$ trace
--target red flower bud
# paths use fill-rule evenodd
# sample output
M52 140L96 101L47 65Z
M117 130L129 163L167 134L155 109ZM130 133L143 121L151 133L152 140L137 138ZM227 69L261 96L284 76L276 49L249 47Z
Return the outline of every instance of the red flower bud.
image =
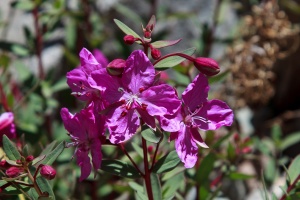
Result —
M48 165L43 165L40 171L40 174L45 178L49 180L53 180L51 179L55 178L56 174L56 170L52 167Z
M252 148L250 147L245 147L242 149L242 153L246 154L251 152L252 150Z
M19 176L23 171L23 169L18 167L13 166L9 168L6 170L6 175L11 178L13 178Z
M26 157L26 162L30 162L34 160L34 156L30 155Z
M195 67L202 73L208 76L212 76L218 74L220 71L220 69L217 62L214 60L210 58L199 57L195 59L194 62Z
M122 59L116 59L114 60L108 64L106 69L109 74L113 76L118 76L122 74L126 65L126 61Z
M151 31L147 31L147 29L144 33L144 37L148 39L152 38L151 37Z
M240 141L240 137L237 132L236 134L235 132L234 136L234 140L235 142L239 142Z
M10 166L10 165L6 160L2 160L1 162L0 160L0 169L5 169L5 170L9 168Z
M156 60L160 58L161 57L161 53L158 49L152 48L151 50L151 54L152 58Z
M125 37L123 38L125 43L129 45L132 45L135 41L135 37L131 35L125 35L127 36L123 36Z

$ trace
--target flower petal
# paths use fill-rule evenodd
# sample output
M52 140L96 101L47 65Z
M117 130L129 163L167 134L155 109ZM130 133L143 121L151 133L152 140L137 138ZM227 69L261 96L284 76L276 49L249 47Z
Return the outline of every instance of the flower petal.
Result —
M222 126L229 126L232 124L234 115L233 112L225 102L218 100L211 100L204 103L203 106L197 114L193 117L194 121L198 126L200 129L205 130L215 130L221 127ZM207 123L203 120L197 120L197 117L199 117L207 119Z
M92 167L90 161L90 159L88 155L88 151L84 151L83 149L79 148L78 148L76 152L76 157L78 166L82 167L81 168L81 172L80 181L82 181L88 177L90 175Z
M156 129L155 120L156 119L152 116L148 114L148 112L140 108L137 108L137 111L144 122L150 127L154 130Z
M192 137L190 128L186 126L185 126L182 122L180 131L178 132L178 136L175 140L175 147L178 155L181 160L186 168L192 168L196 164L198 157L197 158L198 152L198 148Z
M128 89L135 94L139 93L139 89L141 88L146 89L152 85L154 81L155 74L155 70L154 67L147 57L144 52L140 50L136 50L135 52L134 50L126 61L126 67L124 72L123 73L122 78L122 82L125 87L126 85Z
M200 146L204 148L209 148L204 141L201 136L199 132L198 133L198 128L196 127L190 127L190 130L194 141Z
M152 116L158 116L171 115L175 113L180 107L181 106L181 102L178 98L174 90L171 86L164 84L161 85L153 86L142 92L140 97L142 102L143 103L147 105L147 112Z
M101 144L100 140L95 139L95 140L92 141L90 148L91 148L91 152L93 167L95 171L101 167L102 155L101 148Z
M198 106L207 101L208 91L209 91L209 87L207 79L203 74L200 74L196 76L192 83L190 83L182 94L182 99L186 107L187 106L189 108L190 112L194 112Z
M179 131L180 127L180 124L183 120L181 113L181 109L178 109L178 110L174 115L170 115L158 116L158 119L161 127L164 131L171 132L175 132Z
M101 65L103 68L107 68L105 67L107 66L109 62L105 55L99 50L98 49L94 49L93 52L93 54L96 59Z
M119 90L122 88L122 87L120 78L116 76L112 76L107 73L106 71L98 70L91 74L91 78L90 76L89 81L91 83L91 87L95 88L101 91L103 91L102 96L104 100L111 104L116 102L119 101L123 94L123 92Z
M13 123L14 119L14 116L12 112L5 112L1 114L0 117L0 130L8 126Z
M110 111L107 115L108 119L107 125L110 132L110 134L109 138L112 143L116 144L127 141L128 140L135 134L140 124L140 122L139 118L137 114L134 110L127 110L123 108L119 107L115 109Z

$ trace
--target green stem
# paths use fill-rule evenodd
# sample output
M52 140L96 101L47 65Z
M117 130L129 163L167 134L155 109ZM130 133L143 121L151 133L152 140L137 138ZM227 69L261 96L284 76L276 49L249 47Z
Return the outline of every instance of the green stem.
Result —
M142 136L142 144L143 150L144 164L145 172L144 177L147 193L148 195L148 199L150 200L154 200L152 190L151 180L150 173L151 175L151 170L149 170L148 157L147 146L146 141Z

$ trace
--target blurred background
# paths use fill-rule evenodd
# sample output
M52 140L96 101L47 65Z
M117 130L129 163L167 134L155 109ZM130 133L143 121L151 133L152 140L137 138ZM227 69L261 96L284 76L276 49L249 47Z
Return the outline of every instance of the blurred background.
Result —
M300 152L300 104L300 46L300 0L239 0L60 0L22 0L16 1L0 0L0 70L1 100L0 109L1 113L8 109L14 112L19 137L23 136L25 141L31 144L33 153L55 140L69 140L60 118L59 112L62 107L67 107L74 112L82 108L84 104L73 97L66 83L65 74L79 65L79 51L84 47L90 50L100 49L110 61L116 58L126 59L134 49L142 49L136 44L129 46L123 42L124 33L115 25L113 19L118 19L142 36L141 23L145 26L152 15L156 16L157 21L152 40L174 40L182 38L180 44L162 49L162 55L173 52L182 51L191 47L196 47L196 56L213 58L219 62L221 70L220 74L209 79L211 86L210 99L215 98L220 99L228 103L235 113L235 124L228 129L206 133L206 142L214 146L207 150L199 150L199 165L194 169L183 171L182 166L173 174L163 176L164 193L176 193L176 199L231 199L235 200L252 199L266 199L267 196L280 197L283 192L280 188L286 181L285 170L291 162ZM118 177L100 172L98 178L78 183L78 168L72 158L74 149L66 149L56 162L59 177L52 182L57 199L133 199L132 187ZM166 72L167 82L183 91L190 81L189 77L193 77L198 73L189 62L185 62ZM110 147L103 150L106 156L121 157ZM168 180L172 176L186 181L171 188L174 179Z

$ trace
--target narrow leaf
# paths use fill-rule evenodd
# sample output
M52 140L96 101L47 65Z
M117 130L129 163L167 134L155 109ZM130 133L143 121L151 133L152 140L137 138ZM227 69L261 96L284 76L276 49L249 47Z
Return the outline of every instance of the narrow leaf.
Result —
M35 6L34 1L25 0L21 0L19 1L15 1L11 3L11 5L12 7L17 8L23 10L32 10Z
M180 42L182 40L180 39L176 40L172 40L168 41L167 40L159 41L154 41L156 42L151 43L152 47L157 48L161 48L171 46L176 44Z
M111 173L115 175L123 177L135 179L133 178L139 178L140 176L139 172L131 165L129 165L129 164L119 160L102 160L101 166L101 170Z
M292 184L297 178L300 174L299 168L300 164L300 155L298 155L292 162L289 167L288 169L288 173L290 180L290 184Z
M133 190L138 191L144 193L144 189L143 186L140 185L135 182L128 182L128 184Z
M24 45L16 43L4 41L0 41L0 49L5 50L3 51L8 51L20 56L25 56L29 55L30 52L29 51Z
M240 173L236 172L232 172L229 174L229 178L233 180L247 180L255 177L256 176Z
M41 155L46 155L51 152L54 148L57 142L57 141L54 140L54 141L47 145L40 154Z
M143 138L148 141L154 143L158 143L160 140L162 136L157 132L154 132L149 128L146 129L141 132Z
M173 170L180 162L180 160L178 156L176 151L174 150L168 154L163 157L157 161L158 162L154 165L153 172L158 173L158 174L161 173L167 172Z
M167 69L175 66L179 64L185 60L186 59L178 56L171 56L156 63L154 66L156 69L161 70ZM196 50L196 48L190 48L180 52L182 53L190 56L194 54Z
M16 186L19 188L14 187L15 186L9 186L5 188L5 189L1 191L1 195L17 195L22 193L18 188L22 189L22 190L26 192L27 191L31 188L30 187L21 185ZM4 180L0 180L0 187L8 183L8 182Z
M15 160L13 161L20 160L21 158L21 156L16 147L10 140L6 135L3 135L3 149L6 155L10 160Z
M36 181L42 192L47 192L49 195L48 200L49 198L55 200L55 196L53 192L52 188L48 181L49 180L47 180L43 177L39 176L41 177L37 177L36 180ZM40 197L39 199L41 199Z
M156 200L162 200L162 196L161 185L157 174L153 173L151 173L150 178L151 178L151 182L153 197Z
M203 182L208 181L208 178L210 173L214 168L214 163L216 160L217 159L215 154L211 153L209 153L202 161L200 166L197 170L196 174L195 179L196 180L202 183L205 183Z
M134 36L136 38L140 38L140 36L130 28L122 22L116 19L114 19L114 21L116 24L125 34Z
M279 147L281 151L282 151L293 145L294 145L300 142L300 132L296 132L296 133L291 134L285 137L281 142Z
M46 158L41 162L41 164L50 165L55 161L57 157L61 154L65 147L65 143L63 142L62 142L58 145L57 146L57 147L47 155L46 154Z
M147 27L151 27L152 28L151 31L153 30L156 24L156 19L155 15L152 15L147 25L145 26Z

